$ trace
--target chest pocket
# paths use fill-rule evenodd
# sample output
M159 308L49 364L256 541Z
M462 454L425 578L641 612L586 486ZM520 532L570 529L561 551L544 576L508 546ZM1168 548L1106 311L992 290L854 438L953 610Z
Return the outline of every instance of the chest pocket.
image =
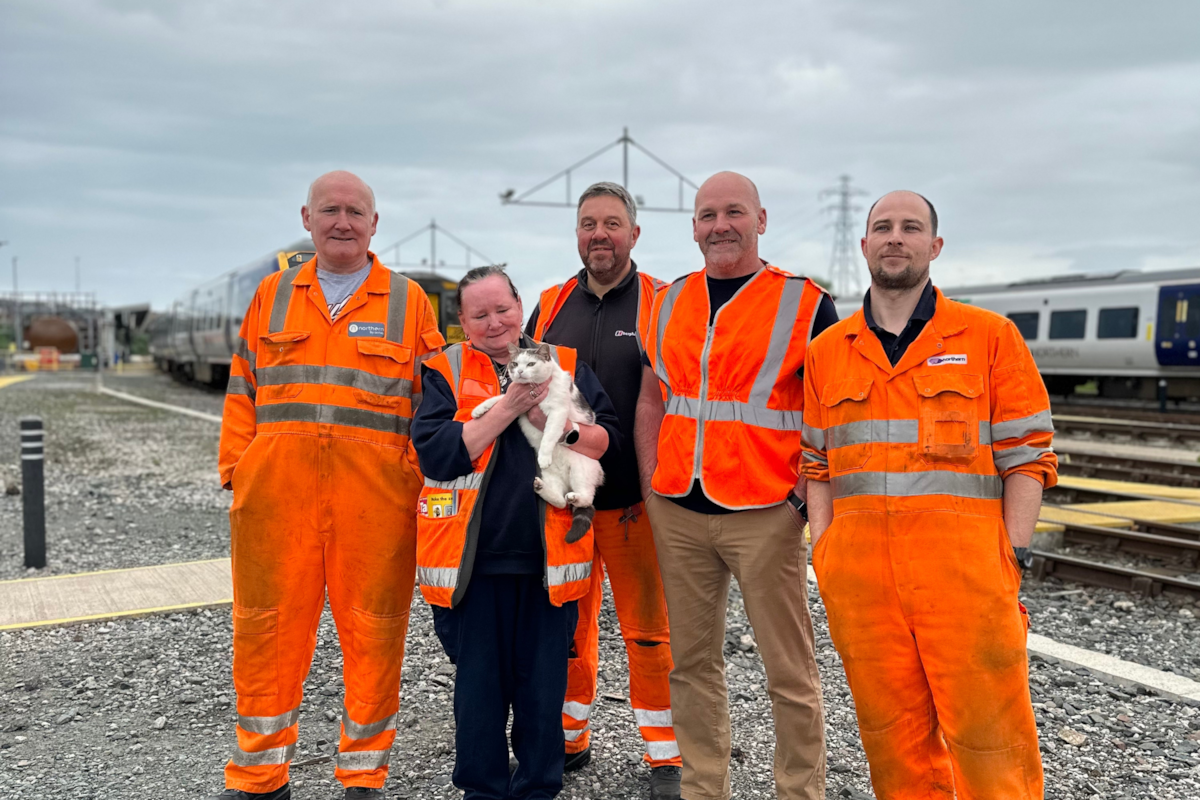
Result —
M975 458L979 444L979 399L983 394L983 378L979 375L947 372L912 376L918 397L919 415L919 452L923 460L929 463L968 464Z
M300 394L307 379L305 365L310 331L282 331L260 335L258 351L256 355L256 373L259 385L256 402L293 398Z
M826 450L831 473L835 475L862 469L870 457L876 440L875 429L880 426L871 418L869 400L873 381L869 379L841 381L829 384L823 389L820 401L825 410L824 416L827 422L826 435Z
M369 405L390 408L398 407L404 398L412 398L412 351L410 347L382 339L361 338L357 340L358 360L358 369L353 376L352 389L356 401Z

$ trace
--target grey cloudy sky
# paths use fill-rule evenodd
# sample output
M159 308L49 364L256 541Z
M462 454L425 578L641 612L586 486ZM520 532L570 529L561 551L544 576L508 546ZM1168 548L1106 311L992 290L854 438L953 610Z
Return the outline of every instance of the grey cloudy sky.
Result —
M160 308L189 287L303 235L298 214L309 180L327 169L350 168L375 187L381 219L375 244L382 248L433 218L492 258L506 262L530 304L532 293L578 269L571 210L500 206L498 192L525 189L619 136L622 128L697 182L718 169L741 170L758 182L770 217L761 253L782 267L809 274L827 274L831 237L816 194L846 172L871 196L899 187L923 192L937 204L947 245L933 276L945 286L1070 271L1200 265L1200 230L1191 214L1200 206L1200 4L1194 2L951 2L947 0L717 3L710 0L509 0L264 1L6 0L0 7L0 217L0 286L8 287L8 259L20 256L22 289L71 290L75 255L82 258L84 287L110 303L152 302ZM687 214L646 214L635 256L645 270L670 280L701 265ZM633 157L630 188L653 206L677 202L677 184L646 159ZM616 152L574 176L575 192L592 180L620 178ZM546 200L563 196L561 183L545 191ZM448 246L439 256L458 262L462 255Z

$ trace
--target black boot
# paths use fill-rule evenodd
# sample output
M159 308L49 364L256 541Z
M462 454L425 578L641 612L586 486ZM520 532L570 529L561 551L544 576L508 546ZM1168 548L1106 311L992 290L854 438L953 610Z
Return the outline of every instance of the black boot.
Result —
M225 789L220 793L211 797L210 800L291 800L290 784L285 784L272 792L256 793L233 789Z
M355 787L346 787L344 795L345 800L385 800L385 793L383 789L379 788Z
M652 768L650 782L650 800L680 800L681 767L667 765Z
M565 755L564 768L564 772L573 772L581 769L589 763L591 758L590 747L576 753L569 753Z

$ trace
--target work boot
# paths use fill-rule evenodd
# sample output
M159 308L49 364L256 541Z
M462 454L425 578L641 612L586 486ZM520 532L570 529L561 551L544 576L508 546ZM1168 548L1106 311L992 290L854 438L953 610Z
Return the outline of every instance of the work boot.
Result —
M650 800L680 800L681 767L667 765L652 768L650 780Z
M353 787L346 787L344 796L345 800L385 800L385 791L381 788Z
M292 797L289 784L285 784L272 792L256 793L233 789L225 789L217 795L211 797L210 800L291 800Z
M569 753L565 755L564 768L564 772L573 772L581 769L590 763L591 756L590 747L576 753Z

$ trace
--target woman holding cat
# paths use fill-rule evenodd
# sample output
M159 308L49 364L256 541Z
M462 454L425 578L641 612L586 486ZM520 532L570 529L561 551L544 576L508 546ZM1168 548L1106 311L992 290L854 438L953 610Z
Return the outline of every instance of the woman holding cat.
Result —
M536 496L537 455L516 423L522 415L539 430L547 422L537 405L547 398L548 385L509 382L510 344L529 349L537 345L521 334L524 310L509 277L498 267L482 267L469 271L458 287L459 318L468 339L426 362L421 374L423 398L412 425L412 439L426 480L418 511L418 581L433 609L438 636L458 668L455 687L456 757L453 782L469 798L552 798L561 791L564 744L561 711L566 688L568 655L577 616L575 601L588 590L592 557L592 535L567 543L573 511L548 505ZM619 442L618 423L612 406L594 374L567 348L554 348L557 364L573 374L575 384L595 414L595 424L572 423L551 434L576 452L594 459ZM512 748L519 765L510 779L506 727L510 709L513 715ZM483 416L473 420L471 411L489 398L503 395Z

